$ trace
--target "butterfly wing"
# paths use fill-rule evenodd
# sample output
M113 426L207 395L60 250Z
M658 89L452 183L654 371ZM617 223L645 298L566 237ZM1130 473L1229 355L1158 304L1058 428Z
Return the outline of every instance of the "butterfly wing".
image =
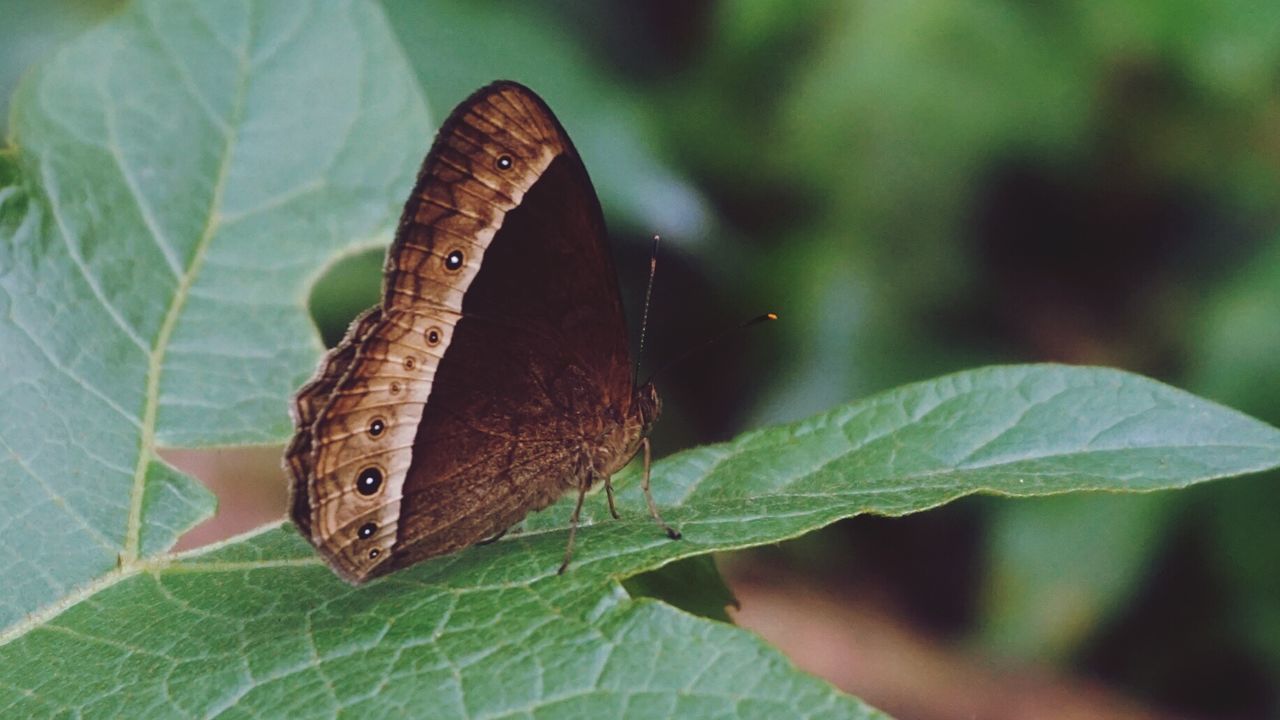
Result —
M294 423L298 429L285 453L286 466L294 477L291 515L302 534L309 537L311 532L310 488L306 479L312 476L314 460L312 450L313 435L312 429L336 386L344 377L354 361L358 346L371 331L377 327L381 316L381 307L375 306L358 317L350 326L342 341L323 358L314 377L296 394L292 408Z
M299 430L286 457L294 476L294 521L343 577L354 582L474 543L552 501L583 472L583 448L608 414L625 412L631 389L624 319L598 202L582 164L560 125L538 96L515 83L494 83L462 103L441 128L407 205L387 262L382 308L361 318L299 394L293 410Z
M632 390L624 320L595 197L577 157L562 155L554 159L517 208L512 209L486 253L484 265L465 297L455 340L437 370L437 385L420 421L402 501L403 519L392 565L399 568L426 557L459 549L507 528L529 512L547 506L591 472L591 457L613 430L622 426Z

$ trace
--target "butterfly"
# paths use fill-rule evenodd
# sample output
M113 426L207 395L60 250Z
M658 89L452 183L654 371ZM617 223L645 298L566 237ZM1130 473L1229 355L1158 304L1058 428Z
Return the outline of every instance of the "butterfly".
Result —
M486 85L458 106L442 125L419 173L386 259L381 302L358 317L297 394L291 408L296 431L284 458L292 479L291 518L298 529L341 577L354 584L494 538L569 492L578 493L561 573L568 564L585 493L603 481L612 515L617 518L610 478L643 449L645 464L643 488L651 514L673 540L681 536L661 520L649 490L650 431L662 407L655 387L635 382L621 299L600 205L580 157L550 109L532 90L508 80Z

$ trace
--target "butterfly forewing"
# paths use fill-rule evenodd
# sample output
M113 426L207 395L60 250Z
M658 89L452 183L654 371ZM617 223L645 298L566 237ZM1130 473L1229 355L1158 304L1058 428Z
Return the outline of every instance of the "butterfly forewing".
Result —
M562 128L536 94L514 83L495 83L464 101L441 127L406 206L386 263L382 304L356 322L294 401L297 434L285 457L294 478L293 518L300 529L344 578L354 582L472 543L554 499L582 471L580 446L599 420L582 417L581 402L620 413L630 393L625 326L598 205L586 173ZM578 348L573 341L577 331L590 331L598 346Z

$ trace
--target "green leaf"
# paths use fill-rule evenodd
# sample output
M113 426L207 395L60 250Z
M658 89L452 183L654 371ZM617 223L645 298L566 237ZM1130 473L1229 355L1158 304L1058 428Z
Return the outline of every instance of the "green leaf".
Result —
M1145 578L1143 573L1163 546L1163 535L1174 513L1168 496L1142 495L1119 498L1101 494L1081 494L1002 504L995 512L989 536L987 565L991 568L984 594L982 641L1002 657L1027 661L1066 660L1098 627L1120 611Z
M614 580L673 559L785 538L857 512L904 513L980 490L1017 494L1042 494L1082 488L1125 490L1169 487L1280 464L1280 431L1156 382L1118 371L1042 366L984 369L917 384L796 424L751 433L731 443L685 452L655 466L657 495L686 538L669 542L645 519L634 481L619 496L627 519L610 522L598 498L570 574L555 575L565 539L567 503L538 516L523 534L427 563L355 590L339 582L288 528L258 534L207 552L155 559L123 570L64 612L33 619L0 650L0 669L13 693L4 709L17 713L75 709L105 714L118 709L117 688L127 688L131 706L194 714L232 707L245 714L331 714L351 704L385 712L428 701L446 716L551 713L570 700L585 712L661 717L735 707L736 714L854 715L860 706L795 673L777 654L730 627L693 619L665 606L630 599ZM652 699L644 705L623 705L636 693Z
M1193 351L1190 361L1189 383L1207 396L1231 403L1274 422L1280 415L1280 383L1257 381L1274 376L1277 356L1280 352L1280 324L1276 323L1274 311L1280 304L1280 235L1242 261L1240 268L1208 297L1203 311L1196 319L1195 332L1189 346Z
M64 49L26 78L13 103L12 151L0 165L0 344L5 372L0 374L3 523L8 551L0 562L0 626L7 626L117 567L169 548L179 534L212 511L212 496L158 459L155 447L278 442L290 432L286 400L312 367L320 347L304 306L308 285L338 250L384 240L430 135L422 101L381 17L360 4L185 6L144 3Z
M851 514L916 512L975 491L1029 496L1084 489L1153 490L1280 466L1280 430L1150 380L1112 370L1050 366L988 368L916 384L803 421L676 455L654 466L655 495L686 539L669 542L647 519L633 468L619 478L622 521L609 520L600 497L589 502L573 567L558 576L570 509L564 502L530 519L524 531L354 589L339 581L290 527L271 528L195 553L167 552L176 535L209 512L209 494L157 458L156 447L278 442L288 436L287 399L322 350L306 317L307 290L324 265L345 252L384 241L429 136L423 105L395 40L375 6L359 3L152 3L132 7L62 51L28 77L15 99L14 150L0 156L0 398L0 491L0 715L385 716L874 717L875 711L807 675L749 633L628 594L619 580L683 559L792 537Z
M1206 498L1207 509L1197 504L1197 512L1206 509L1212 532L1209 545L1229 600L1227 627L1235 631L1245 646L1254 648L1267 663L1272 674L1280 673L1280 576L1275 572L1280 563L1280 526L1275 521L1280 508L1280 494L1277 483L1280 475L1271 472L1265 476L1231 484Z
M358 708L360 716L417 715L427 717L542 716L605 717L878 717L815 679L796 672L785 659L752 636L726 625L699 620L652 601L630 601L616 585L603 592L581 593L579 583L549 574L528 585L500 567L470 561L463 584L401 575L362 590L346 586L313 560L310 549L288 527L126 579L4 648L1 660L0 710L7 716L80 712L91 716L132 715L323 717ZM52 672L58 692L46 690Z
M58 46L80 33L115 10L120 0L79 0L73 3L49 3L42 0L6 0L4 22L0 24L0 128L6 128L9 115L9 98L18 83L21 72L29 65L50 53Z
M631 597L645 597L658 599L693 614L712 619L727 622L731 621L727 611L728 606L737 606L737 601L718 569L714 557L710 555L701 555L677 561L657 569L626 579L622 586Z

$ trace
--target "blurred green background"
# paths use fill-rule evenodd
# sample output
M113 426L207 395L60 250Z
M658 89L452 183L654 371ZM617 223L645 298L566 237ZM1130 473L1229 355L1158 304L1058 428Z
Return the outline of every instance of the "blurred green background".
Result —
M1141 372L1280 424L1280 3L1275 0L1086 0L1021 3L1004 0L662 0L654 2L386 0L383 4L437 121L472 90L499 76L526 82L545 97L574 137L601 194L632 319L647 271L648 235L664 234L645 366L656 367L708 335L768 309L783 320L732 338L660 378L667 411L654 439L661 454L808 414L900 384L986 363L1049 361L1111 365ZM1039 667L1100 683L1152 710L1196 717L1280 717L1280 488L1275 477L1255 477L1154 496L1076 496L1024 502L979 497L906 519L858 518L789 544L729 558L730 576L764 578L874 602L936 642L963 648L976 662ZM0 0L0 110L23 70L114 11L117 1ZM316 289L312 310L331 344L354 314L376 300L381 252L344 260Z

